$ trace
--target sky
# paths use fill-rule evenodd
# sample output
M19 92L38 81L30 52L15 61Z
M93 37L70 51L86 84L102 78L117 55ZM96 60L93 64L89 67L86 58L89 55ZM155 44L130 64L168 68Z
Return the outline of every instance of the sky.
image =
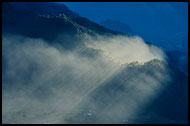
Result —
M99 23L103 21L108 19L115 20L122 22L128 25L133 31L133 32L141 37L146 41L148 41L170 50L182 50L186 51L188 50L187 46L188 42L188 2L61 2L72 10L78 13L81 17L86 17L92 21Z

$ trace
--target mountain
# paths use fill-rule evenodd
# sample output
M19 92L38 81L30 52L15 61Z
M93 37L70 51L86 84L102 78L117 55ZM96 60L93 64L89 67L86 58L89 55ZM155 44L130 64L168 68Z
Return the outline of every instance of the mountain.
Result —
M80 39L75 37L79 36L85 33L92 35L102 34L109 35L121 34L123 33L116 32L105 28L85 18L74 18L72 19L68 17L72 17L73 13L68 13L64 11L69 9L64 9L64 6L65 5L61 5L54 3L46 3L44 4L43 2L37 3L24 2L20 3L10 3L6 2L8 3L3 3L3 8L2 10L3 14L3 18L2 22L3 26L3 33L12 33L21 34L26 36L35 38L39 38L39 37L49 41L49 42L58 39L67 41L67 43L62 43L65 47L70 46L68 47L76 45L70 41L71 44L68 44L70 39L68 39L69 37L78 39ZM50 6L56 7L55 11L57 8L57 6L63 8L63 10L56 11L57 13L54 14L57 16L52 16L50 10L46 11L46 9ZM61 12L61 14L58 14L58 12ZM24 7L22 8L20 10L20 7ZM60 36L61 34L65 36ZM65 15L67 14L68 16Z
M56 39L59 39L64 47L67 48L71 48L76 45L73 40L78 37L75 35L80 35L80 33L96 34L94 32L88 29L83 27L72 21L73 20L68 17L64 15L66 14L59 14L58 16L54 16L40 15L30 10L22 10L14 8L17 4L13 6L13 4L11 3L3 3L3 8L2 10L3 14L2 27L3 33L21 34L22 35L34 38L42 38L46 40L50 43ZM71 39L67 39L71 37L74 39L71 41L68 41ZM36 4L38 3L33 3ZM39 3L42 4L44 3ZM55 4L54 2L53 5Z
M70 18L74 18L79 17L79 16L80 15L75 12L71 11L68 7L63 4L59 4L51 2L11 2L10 4L16 8L16 9L24 11L31 11L37 14L43 15L58 16L59 14L63 14L63 12L66 16Z
M123 34L120 32L116 32L114 29L110 30L98 24L93 22L86 18L82 17L77 17L79 18L74 18L73 21L74 21L80 25L92 30L98 33L103 34L110 34L110 33L115 35L119 34Z
M71 116L70 114L67 119L68 123L104 123L109 123L138 124L153 124L157 123L160 124L187 123L188 117L188 91L187 77L181 72L169 66L165 63L158 60L153 60L148 62L143 65L132 63L126 67L120 72L111 79L91 93L88 98L81 102L82 105L77 108L78 111ZM164 80L160 75L167 77ZM176 78L170 81L169 78ZM169 77L169 73L173 74ZM138 114L134 116L134 113L138 113ZM141 79L143 76L143 82ZM148 99L148 105L146 104Z
M119 21L110 20L107 20L100 22L101 25L109 29L113 29L111 30L122 32L130 35L134 33L133 32L130 27L126 24Z
M181 71L185 73L187 76L188 74L188 54L186 52L180 51L168 51L166 52L168 56L168 60L169 64L177 68Z
M143 41L140 37L136 37L119 32L110 30L73 12L63 5L58 5L54 3L32 2L23 2L19 3L9 2L3 2L2 7L2 61L2 111L2 117L3 123L35 123L54 123L58 124L67 123L142 123L157 123L182 124L187 123L188 107L188 80L186 75L175 67L175 62L177 62L182 58L176 58L184 55L179 52L166 53L170 58L168 63L162 58L164 53L151 43Z

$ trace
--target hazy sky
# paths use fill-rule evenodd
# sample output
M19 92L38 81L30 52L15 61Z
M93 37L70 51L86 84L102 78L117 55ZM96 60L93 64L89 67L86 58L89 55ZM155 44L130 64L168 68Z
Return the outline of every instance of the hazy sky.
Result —
M150 41L154 43L158 43L162 46L166 46L166 48L178 49L182 50L183 49L187 50L187 46L188 28L188 2L62 2L66 5L72 10L80 14L80 16L86 17L91 20L98 23L107 19L118 20L125 23L129 25L134 32L145 39L146 41ZM172 46L175 45L175 47Z

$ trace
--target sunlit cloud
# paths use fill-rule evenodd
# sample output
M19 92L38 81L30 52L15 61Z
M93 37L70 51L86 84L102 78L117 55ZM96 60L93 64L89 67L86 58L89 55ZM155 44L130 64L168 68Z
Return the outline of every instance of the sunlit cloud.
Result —
M102 36L104 37L99 37L99 39L94 41L92 40L87 43L86 42L87 47L97 49L102 51L102 54L108 57L115 62L120 64L124 64L134 62L136 61L140 63L144 63L154 59L157 59L165 61L166 56L165 55L163 51L159 48L153 45L149 45L145 43L143 39L137 36L131 37L122 36L106 37Z
M166 85L160 85L170 77L167 76L167 69L163 68L166 73L165 75L158 71L151 75L140 69L139 67L133 68L130 63L137 61L146 65L146 62L155 59L164 60L164 53L156 47L145 44L141 38L137 37L128 38L119 36L120 37L105 38L101 36L96 40L91 38L84 41L87 47L70 51L62 49L58 49L54 46L47 44L47 42L41 39L36 39L19 36L10 35L8 36L3 36L3 54L5 65L5 70L3 73L3 102L2 106L3 110L3 123L73 123L68 120L74 118L81 112L81 108L91 107L98 113L94 123L107 123L106 120L110 120L110 123L119 123L124 119L134 118L140 109L147 104L149 100L155 98ZM115 94L109 96L105 90L104 86L110 85L115 81L117 82L115 86L119 84L123 86L123 92L115 88ZM97 93L103 101L113 102L113 104L101 109L99 107L101 100L95 100L91 97ZM80 52L90 48L92 48L97 51L101 51L99 53L95 53L93 58L87 55L84 55ZM121 67L119 64L126 64L130 64L125 67ZM131 67L134 71L130 71ZM73 115L69 115L72 113L76 113Z

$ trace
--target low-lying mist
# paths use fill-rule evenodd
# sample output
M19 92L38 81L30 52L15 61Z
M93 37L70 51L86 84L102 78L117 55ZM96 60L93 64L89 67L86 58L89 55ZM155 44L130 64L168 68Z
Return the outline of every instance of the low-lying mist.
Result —
M2 88L3 86L2 115L3 123L73 123L68 121L68 115L75 112L80 108L84 108L87 104L94 107L97 112L103 111L102 112L97 119L100 123L105 123L106 118L113 119L113 123L121 121L126 117L134 116L137 111L150 99L153 94L155 95L165 86L162 86L162 82L168 80L168 76L163 75L159 72L155 71L154 76L142 71L135 72L128 69L126 71L132 74L123 74L121 79L120 77L116 84L121 83L120 85L124 86L122 91L118 91L117 87L112 89L118 94L114 94L107 96L103 89L104 85L109 85L115 77L116 77L125 69L118 64L126 64L137 61L140 63L144 63L154 59L165 60L164 52L160 49L154 46L146 44L140 37L126 37L122 36L108 37L100 36L96 39L90 39L90 37L84 41L86 47L77 48L76 50L66 50L63 48L56 48L61 45L52 46L42 39L27 38L23 36L9 35L4 35L2 43L3 43L3 76ZM103 90L102 96L101 100L109 102L113 100L114 104L104 108L98 108L99 104L97 100L92 100L91 96L93 96L94 92L98 92L99 90ZM82 52L89 49L97 50L101 53L94 52L94 56L91 57L80 52ZM121 100L120 94L124 96ZM122 114L117 114L117 110ZM130 92L127 93L125 89ZM138 98L140 95L142 99ZM93 120L92 123L96 123ZM140 73L139 75L134 75Z

